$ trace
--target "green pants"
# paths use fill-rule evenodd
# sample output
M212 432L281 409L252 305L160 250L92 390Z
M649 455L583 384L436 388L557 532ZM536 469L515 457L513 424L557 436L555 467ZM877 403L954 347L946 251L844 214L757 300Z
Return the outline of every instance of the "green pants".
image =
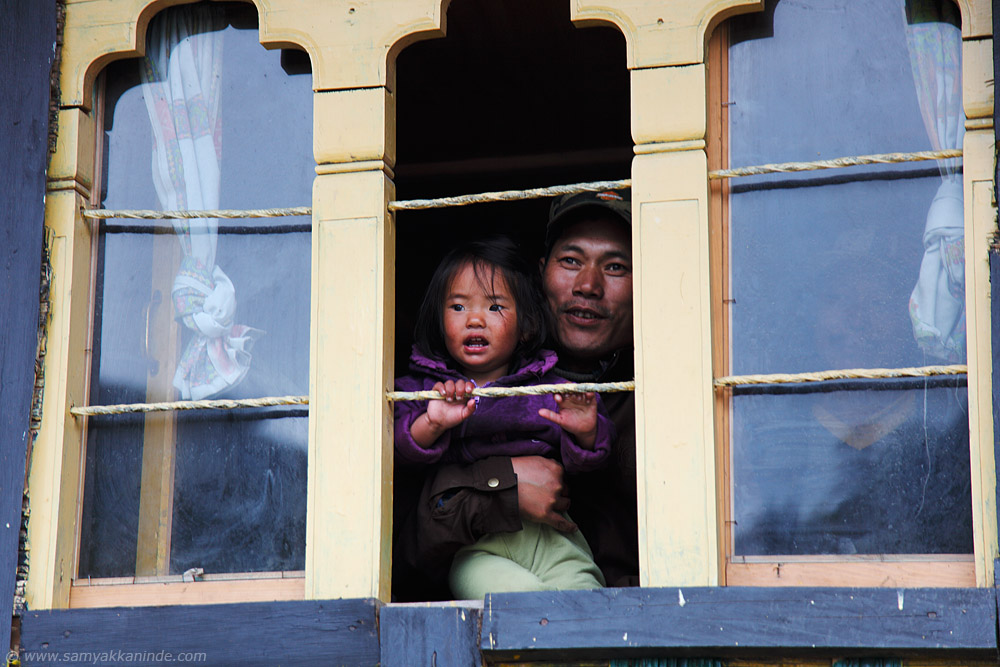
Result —
M486 593L555 590L593 589L605 586L604 576L594 562L592 552L580 532L562 533L546 524L524 521L522 530L514 533L499 533L487 535L474 544L463 548L456 554L448 577L453 595L458 599L483 599Z

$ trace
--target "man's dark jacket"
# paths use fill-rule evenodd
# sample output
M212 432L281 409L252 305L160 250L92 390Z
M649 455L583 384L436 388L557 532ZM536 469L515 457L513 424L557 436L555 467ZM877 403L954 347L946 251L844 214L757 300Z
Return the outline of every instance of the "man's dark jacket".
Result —
M510 457L493 457L469 464L454 464L416 469L396 464L395 475L393 598L397 601L448 599L447 576L454 553L463 546L474 543L485 534L520 530L522 526L518 508L516 479ZM571 499L570 517L581 529L609 586L638 586L638 567L634 393L602 393L603 402L617 429L619 437L612 450L610 463L600 470L566 477ZM556 368L558 375L577 382L608 382L634 379L633 351L624 349L587 375Z

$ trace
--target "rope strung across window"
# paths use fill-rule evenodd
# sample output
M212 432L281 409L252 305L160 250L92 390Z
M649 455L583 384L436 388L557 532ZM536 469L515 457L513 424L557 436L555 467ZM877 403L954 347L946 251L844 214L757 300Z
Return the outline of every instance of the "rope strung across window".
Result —
M635 391L635 381L622 381L603 383L575 383L543 384L530 386L510 387L491 387L473 388L471 396L494 397L503 397L540 395L562 393L581 393L585 392L608 393ZM439 393L433 390L409 392L386 392L386 398L391 401L438 400L443 398Z
M756 384L783 384L817 382L847 379L879 379L909 377L923 377L967 374L967 365L951 365L885 369L852 369L792 374L728 376L715 379L713 385L717 388ZM308 396L284 396L247 399L233 399L124 404L99 406L71 407L70 412L75 416L107 416L124 414L209 409L231 409L310 404ZM472 396L501 397L588 392L605 393L635 391L635 381L602 383L569 383L514 387L485 387L473 389ZM443 396L432 390L411 392L386 392L386 399L390 401L443 400Z
M263 407L298 405L309 405L309 396L282 396L245 399L193 400L165 402L122 404L98 406L72 407L69 412L75 416L106 416L127 414L209 409L222 410Z
M962 149L947 149L949 150L878 154L802 162L777 163L731 169L710 171L708 179L713 180L766 174L799 172L841 168L864 165L903 163L962 157Z
M266 218L297 216L307 216L312 214L312 207L292 207L288 208L250 209L243 210L235 209L211 210L177 210L167 211L134 209L130 210L86 209L82 212L83 218L94 219L149 219L153 220L214 218L231 219Z
M389 211L408 210L417 210L463 206L473 204L523 200L558 196L578 193L631 188L632 182L630 178L616 181L600 181L522 190L513 190L419 200L392 201L388 205Z
M849 379L880 379L910 377L924 377L967 374L968 369L967 365L934 365L930 366L888 369L884 368L834 370L793 374L763 374L717 377L712 384L717 388L764 384L784 384L818 382Z
M810 373L731 376L714 379L714 388L754 384L803 383L842 379L869 379L966 374L968 368L963 365L894 369L850 369ZM962 150L952 150L881 154L802 162L780 163L709 172L709 179L714 180L772 173L785 173L840 168L869 164L889 164L962 157ZM388 204L389 211L440 208L481 203L522 200L612 189L631 188L631 179L615 181L600 181L522 190L501 191L435 199L395 201ZM70 412L76 416L112 415L206 409L232 409L309 404L307 395L248 399L183 401L71 407ZM150 219L154 220L208 218L240 219L245 218L266 218L311 215L311 207L236 210L192 210L172 211L85 209L82 216L90 219ZM472 396L500 397L547 394L567 392L611 392L634 391L635 381L608 383L575 383L521 387L490 387L473 389ZM435 391L416 392L387 392L386 397L389 401L434 400L442 398Z
M613 189L632 188L631 178L614 181L599 181L521 190L512 190L430 199L391 201L388 205L389 211L434 209L484 203L523 200ZM776 173L785 173L831 169L873 164L892 164L962 157L962 149L880 154L803 162L778 163L723 170L710 171L708 177L712 180ZM83 210L83 217L91 219L111 219L115 218L160 220L165 219L220 218L228 219L281 217L311 215L311 207L236 210L232 209L167 211L90 209Z

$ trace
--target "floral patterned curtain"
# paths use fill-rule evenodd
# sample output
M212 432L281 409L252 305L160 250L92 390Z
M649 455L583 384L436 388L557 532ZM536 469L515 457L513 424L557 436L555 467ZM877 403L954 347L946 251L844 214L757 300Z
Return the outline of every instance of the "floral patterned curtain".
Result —
M161 206L164 210L211 209L219 208L222 117L220 113L224 14L219 8L201 5L169 9L154 17L149 29L146 55L141 64L142 89L152 128L153 139L152 170L154 183ZM171 291L177 317L193 334L178 363L173 383L183 398L194 400L212 397L243 380L250 367L250 349L258 331L232 323L236 308L235 285L216 263L218 219L173 220L173 224L184 254Z

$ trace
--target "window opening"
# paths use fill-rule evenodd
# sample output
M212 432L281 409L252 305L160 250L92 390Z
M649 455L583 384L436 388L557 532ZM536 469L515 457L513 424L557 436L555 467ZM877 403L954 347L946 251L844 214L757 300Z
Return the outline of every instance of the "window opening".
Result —
M310 220L306 217L280 219L159 221L109 220L99 222L90 403L100 405L196 398L239 398L308 393L310 278ZM250 5L213 3L167 9L150 22L146 58L115 62L104 71L101 204L102 208L163 209L263 208L309 201L313 176L311 79L307 56L294 51L268 52L257 42L257 16ZM233 573L303 570L304 566L307 408L279 407L240 411L142 414L88 418L78 579L168 577L194 571L208 579Z
M723 279L728 285L715 296L729 342L722 355L724 374L789 373L847 368L889 368L964 363L964 280L960 159L929 163L865 166L829 173L753 176L728 184ZM971 560L972 538L967 402L964 376L932 378L842 381L804 385L746 387L723 391L723 436L728 439L727 561L729 583L750 582L742 565L765 561L773 582L772 561L818 560L834 555L844 560ZM723 104L728 123L728 163L735 166L890 152L960 148L964 121L961 104L959 10L950 2L837 4L836 11L812 11L828 3L810 3L767 2L764 12L730 20Z
M401 52L397 60L397 130L396 199L403 200L629 178L631 168L630 93L624 36L614 27L576 28L569 19L569 6L561 0L492 2L484 0L455 0L448 6L447 37L413 44ZM396 213L396 275L395 368L397 377L407 374L417 312L432 274L440 259L451 249L464 241L499 233L512 237L529 257L541 257L550 198ZM397 465L394 473L395 531L405 524L405 515L419 493L424 471ZM424 589L418 573L400 571L400 557L394 559L393 595L397 600L447 597L447 591ZM615 483L631 485L631 508L623 512L635 529L634 458L630 481Z

